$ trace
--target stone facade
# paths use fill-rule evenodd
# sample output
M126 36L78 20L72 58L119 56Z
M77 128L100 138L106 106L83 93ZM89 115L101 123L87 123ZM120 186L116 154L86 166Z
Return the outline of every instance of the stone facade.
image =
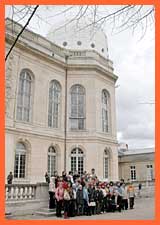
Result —
M154 148L146 148L142 149L124 150L120 150L119 153L119 177L124 179L126 181L131 180L135 182L139 182L154 181L155 177L155 172L154 153ZM130 171L132 170L133 172Z
M112 61L102 56L97 52L93 50L69 50L60 47L40 36L30 31L25 30L12 52L6 64L6 91L6 120L6 135L5 139L6 143L6 177L10 171L14 171L16 144L23 143L26 148L25 178L14 179L14 182L26 183L27 182L44 182L44 175L47 170L47 164L48 150L51 145L56 149L56 170L61 174L62 170L71 171L71 151L75 148L80 148L83 152L84 165L83 170L90 171L93 167L100 178L104 179L104 150L107 149L109 155L108 174L108 179L113 180L118 180L118 158L116 132L115 84L117 77L113 72L113 68ZM20 73L24 69L30 71L33 81L32 86L31 118L29 122L20 121L16 119L17 109L17 99ZM85 125L85 129L72 131L70 128L70 93L71 87L76 84L81 84L85 89L85 110L86 114ZM57 80L61 85L60 108L58 116L58 128L52 128L48 127L48 111L49 85L52 80ZM102 90L108 90L110 96L109 121L109 132L102 132ZM9 20L6 20L6 53L13 42L13 37L15 37L21 28L20 25L12 22L12 26ZM66 119L66 138L65 135L65 118ZM65 139L66 141L66 155L65 152ZM66 76L67 78L67 86L66 83Z

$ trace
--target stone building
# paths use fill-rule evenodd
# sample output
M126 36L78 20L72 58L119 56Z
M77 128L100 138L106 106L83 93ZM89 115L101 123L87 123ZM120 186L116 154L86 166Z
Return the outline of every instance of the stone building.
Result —
M113 63L108 57L108 45L106 35L100 30L91 36L92 27L87 30L74 35L73 28L69 28L67 32L63 29L57 33L52 29L47 39L29 30L24 31L6 62L6 119L5 123L6 169L6 177L11 170L14 174L14 182L25 183L44 182L44 175L47 170L50 176L56 169L60 175L63 170L70 171L78 170L80 174L84 171L90 171L94 167L97 175L102 179L118 180L118 158L116 130L115 85L117 78L113 71ZM6 23L6 54L15 38L23 27L19 24L7 18Z
M128 149L128 145L127 148L122 148L118 150L119 160L119 176L120 180L122 178L126 181L131 180L129 181L138 182L154 181L155 179L155 172L154 153L155 153L154 148L133 149Z

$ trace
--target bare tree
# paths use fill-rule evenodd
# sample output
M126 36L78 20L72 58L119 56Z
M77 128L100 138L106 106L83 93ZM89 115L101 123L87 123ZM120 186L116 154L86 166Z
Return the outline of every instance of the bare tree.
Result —
M8 10L11 18L17 22L25 21L29 17L33 18L33 14L37 19L37 26L41 27L41 23L46 23L46 25L51 26L53 25L53 21L60 17L66 17L65 21L56 29L59 29L72 23L76 23L78 32L78 29L84 29L90 26L95 26L97 30L106 27L111 27L113 35L114 34L121 32L127 29L131 29L133 33L140 27L141 33L141 39L145 35L148 28L154 24L154 6L152 5L147 6L141 5L133 5L113 6L107 5L103 6L99 5L78 5L54 6L42 6L44 5L39 6L39 10L37 11L38 6L28 5L22 6L18 6L12 5ZM83 27L78 27L82 19L85 23Z
M10 54L12 50L16 44L19 38L25 29L28 25L29 23L36 11L39 6L38 4L36 7L35 5L35 9L34 7L33 11L29 17L26 23L21 30L14 41L9 50L5 58L5 62L6 61ZM28 11L27 9L27 14L25 15L27 15L30 9L30 6Z

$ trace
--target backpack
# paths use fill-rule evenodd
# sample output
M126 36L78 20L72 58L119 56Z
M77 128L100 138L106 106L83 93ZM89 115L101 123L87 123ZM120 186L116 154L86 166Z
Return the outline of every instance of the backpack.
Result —
M70 196L67 190L65 190L64 193L64 200L70 200Z

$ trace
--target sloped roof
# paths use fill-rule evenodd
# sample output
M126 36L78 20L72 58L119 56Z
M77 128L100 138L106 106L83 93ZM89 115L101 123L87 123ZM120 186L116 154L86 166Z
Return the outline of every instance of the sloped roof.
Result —
M144 148L138 149L140 148L136 149L131 149L124 151L120 149L119 151L118 149L118 155L121 156L132 155L141 154L145 154L154 153L155 152L155 148L153 147L151 148Z

